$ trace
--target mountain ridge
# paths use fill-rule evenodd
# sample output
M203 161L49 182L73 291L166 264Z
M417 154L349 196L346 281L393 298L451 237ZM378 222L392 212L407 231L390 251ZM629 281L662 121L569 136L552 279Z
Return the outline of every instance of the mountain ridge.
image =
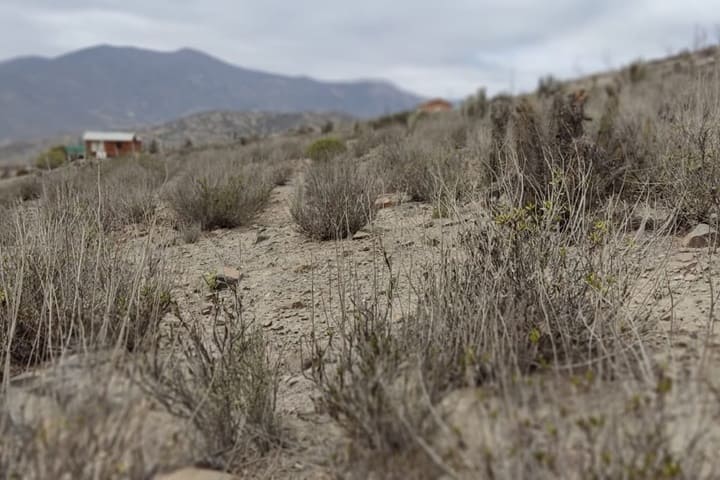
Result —
M85 129L124 128L161 123L197 113L215 110L256 111L284 113L315 112L337 112L361 118L367 118L415 107L423 98L383 80L322 81L303 76L280 75L237 66L198 50L185 48L170 52L162 52L138 48L99 45L50 58L26 56L0 62L0 141L17 140L68 133Z

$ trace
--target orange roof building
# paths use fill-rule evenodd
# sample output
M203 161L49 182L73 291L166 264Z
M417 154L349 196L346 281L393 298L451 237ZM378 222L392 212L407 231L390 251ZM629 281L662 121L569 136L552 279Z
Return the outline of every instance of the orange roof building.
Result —
M421 112L432 113L452 111L453 105L449 102L443 99L437 98L425 102L418 106L417 110Z

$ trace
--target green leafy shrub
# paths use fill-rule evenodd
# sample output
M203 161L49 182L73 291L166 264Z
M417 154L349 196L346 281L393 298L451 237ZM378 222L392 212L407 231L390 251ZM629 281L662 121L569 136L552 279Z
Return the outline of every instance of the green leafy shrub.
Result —
M333 137L329 137L321 139L314 142L306 149L306 156L315 161L326 161L340 155L346 151L346 146L341 140Z
M55 146L44 152L37 157L35 161L35 167L43 169L48 169L48 170L57 168L63 165L66 161L66 154L65 147L60 145L61 146Z

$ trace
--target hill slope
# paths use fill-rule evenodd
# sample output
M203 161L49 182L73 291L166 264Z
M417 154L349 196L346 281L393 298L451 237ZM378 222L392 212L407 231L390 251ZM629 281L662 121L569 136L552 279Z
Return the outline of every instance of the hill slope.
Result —
M0 141L45 136L85 129L114 128L161 123L201 111L216 110L256 110L282 112L340 112L361 117L369 117L413 107L421 99L386 82L369 81L347 82L322 82L302 77L289 77L250 70L234 66L197 51L185 49L170 54L131 48L99 46L51 59L33 57L21 58L0 63Z
M211 111L194 114L164 123L144 127L140 126L129 126L128 129L138 132L145 142L159 141L163 148L179 148L189 139L195 146L210 145L221 145L239 142L242 137L264 136L283 133L302 127L318 131L328 122L332 122L335 127L352 122L352 117L340 114L322 113L283 113L261 112ZM0 144L0 166L15 165L29 165L36 156L54 145L77 143L82 131L78 130L72 133L34 139L22 140Z

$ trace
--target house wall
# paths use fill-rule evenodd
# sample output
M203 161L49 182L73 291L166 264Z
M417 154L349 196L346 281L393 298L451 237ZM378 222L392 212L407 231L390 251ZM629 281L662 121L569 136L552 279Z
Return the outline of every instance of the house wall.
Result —
M421 105L419 108L420 111L431 113L440 112L451 111L453 107L449 102L441 101L432 101Z
M131 142L102 142L104 147L106 158L112 158L130 155L141 152L142 148L142 142L138 140ZM97 158L97 152L92 150L92 145L97 142L87 141L85 142L86 154L88 158Z

